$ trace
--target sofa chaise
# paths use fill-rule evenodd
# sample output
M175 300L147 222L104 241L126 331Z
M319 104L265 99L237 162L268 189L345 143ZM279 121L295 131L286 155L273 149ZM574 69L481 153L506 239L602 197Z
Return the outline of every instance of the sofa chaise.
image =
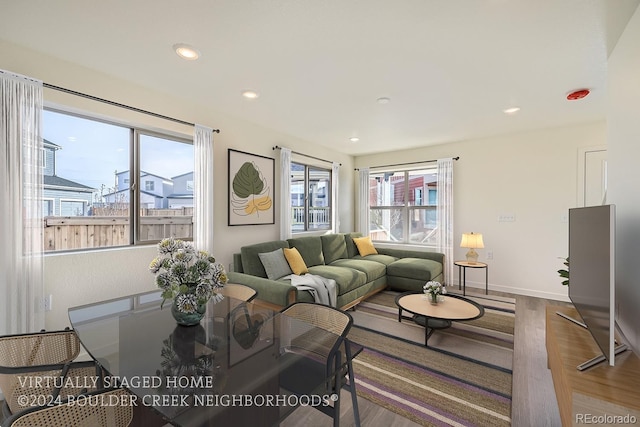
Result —
M248 286L257 291L256 303L278 309L299 301L314 302L314 296L308 291L297 289L291 282L274 276L273 268L269 267L271 278L269 278L263 262L265 255L287 249L295 248L301 257L309 273L335 280L337 285L337 307L345 310L354 306L370 296L387 288L401 291L420 290L426 282L432 280L444 283L443 269L444 254L436 252L428 252L390 248L375 248L367 241L373 251L368 249L363 252L358 247L364 239L360 233L338 233L319 236L308 236L260 243L242 247L239 253L234 254L234 271L228 273L229 282Z

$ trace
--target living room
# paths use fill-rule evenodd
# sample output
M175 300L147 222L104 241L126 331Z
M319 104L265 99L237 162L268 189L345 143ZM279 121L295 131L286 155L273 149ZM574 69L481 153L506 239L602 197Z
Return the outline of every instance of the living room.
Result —
M340 163L339 232L355 231L356 168L459 156L455 166L455 192L454 237L472 231L484 233L485 249L480 251L481 260L490 264L489 288L493 290L567 302L567 292L557 274L567 253L567 209L578 205L579 168L578 154L587 148L606 146L608 153L608 181L607 202L617 204L621 234L619 255L618 318L636 352L640 349L640 337L635 309L640 303L640 293L633 279L639 272L633 254L637 248L634 240L639 207L634 184L640 174L634 162L640 132L636 124L640 118L636 105L640 98L636 77L639 73L640 12L635 9L637 2L627 2L627 24L620 27L619 39L605 41L610 43L604 83L589 94L607 107L586 121L511 132L496 131L481 137L470 136L406 149L395 149L392 141L385 151L351 155L263 125L256 124L204 103L190 101L188 92L181 96L167 94L49 54L45 47L38 50L28 48L8 37L0 37L0 68L73 90L220 129L220 134L215 135L214 191L216 195L214 229L216 258L229 269L233 256L241 246L279 238L279 224L237 227L227 226L228 149L242 150L258 155L275 158L274 146L283 146L302 153ZM155 289L147 265L156 253L155 245L106 250L55 254L44 256L45 293L52 295L53 304L45 319L46 329L59 329L69 325L67 311L69 307ZM45 88L46 105L103 117L108 117L187 135L192 135L192 128L124 110ZM235 109L251 110L256 106L238 98ZM469 275L468 286L482 287L483 278ZM463 259L466 250L455 245L455 259ZM498 217L506 214L515 216L514 222L499 222ZM578 87L571 86L556 95L562 99L567 92ZM477 109L486 109L481 100L472 100ZM504 116L505 128L517 117ZM56 30L52 22L45 33ZM372 103L380 94L372 94ZM3 13L6 19L18 20ZM490 250L494 258L486 259Z

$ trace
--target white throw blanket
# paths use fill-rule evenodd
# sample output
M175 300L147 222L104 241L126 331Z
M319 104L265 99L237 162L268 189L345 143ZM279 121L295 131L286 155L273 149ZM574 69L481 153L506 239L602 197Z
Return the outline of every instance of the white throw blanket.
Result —
M322 277L322 276L310 274L300 275L291 275L287 276L283 279L290 279L292 285L301 290L308 290L314 297L315 302L335 307L337 302L337 285L335 280Z

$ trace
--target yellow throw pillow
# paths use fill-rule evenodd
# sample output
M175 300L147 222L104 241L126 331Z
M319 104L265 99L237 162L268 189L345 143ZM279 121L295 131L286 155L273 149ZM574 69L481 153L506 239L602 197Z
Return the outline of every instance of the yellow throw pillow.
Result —
M286 259L294 275L301 275L309 272L307 267L299 251L295 248L284 248L283 250Z
M370 236L365 236L367 237L353 238L353 240L356 245L361 256L365 256L375 254L379 254L373 245Z

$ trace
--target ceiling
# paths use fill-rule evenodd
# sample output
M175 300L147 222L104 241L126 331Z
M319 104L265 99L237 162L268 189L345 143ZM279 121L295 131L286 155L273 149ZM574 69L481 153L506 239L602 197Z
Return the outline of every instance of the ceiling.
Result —
M341 152L353 155L402 149L603 119L605 112L607 57L637 6L638 0L153 0L1 0L0 38L158 91L212 107L220 111ZM202 53L198 61L184 61L171 49L175 43L189 43ZM588 87L592 94L580 101L566 101L567 92ZM259 92L259 98L250 101L240 95L246 88ZM516 105L522 110L509 116L503 110ZM386 105L375 101L382 96L391 99ZM354 135L361 139L355 144L348 140Z

